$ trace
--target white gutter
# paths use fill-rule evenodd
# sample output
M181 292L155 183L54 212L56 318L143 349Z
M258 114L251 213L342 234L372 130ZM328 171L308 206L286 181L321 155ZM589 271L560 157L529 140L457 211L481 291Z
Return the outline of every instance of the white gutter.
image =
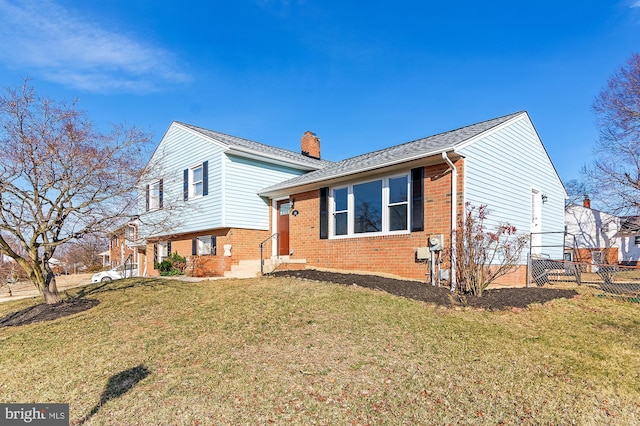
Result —
M449 158L446 152L442 152L443 159L447 162L452 173L451 184L451 262L451 292L453 293L456 288L456 274L457 270L456 259L456 248L457 216L457 168Z

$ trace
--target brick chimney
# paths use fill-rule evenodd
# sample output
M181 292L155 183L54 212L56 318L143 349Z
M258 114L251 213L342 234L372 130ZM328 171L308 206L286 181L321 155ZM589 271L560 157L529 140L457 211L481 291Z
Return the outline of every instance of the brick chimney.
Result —
M589 208L590 209L591 207L590 203L590 199L587 197L585 197L583 201L583 205L585 208Z
M320 159L320 139L313 132L307 131L302 135L301 141L301 150L303 155L314 158Z

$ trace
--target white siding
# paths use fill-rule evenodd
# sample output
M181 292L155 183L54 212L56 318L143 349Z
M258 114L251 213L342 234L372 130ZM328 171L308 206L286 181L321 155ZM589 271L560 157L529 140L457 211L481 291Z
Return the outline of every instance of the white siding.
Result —
M542 232L555 234L543 234L541 253L561 260L563 254L564 230L564 202L566 194L554 168L531 123L525 116L521 119L459 150L459 153L465 156L465 201L476 206L483 204L488 205L490 226L499 222L507 222L515 226L519 232L529 233L531 228L531 193L533 189L540 191L548 200L542 204Z
M620 237L619 261L630 262L640 262L640 246L635 243L636 236L632 235L630 236L626 236Z
M568 234L567 247L586 248L592 249L618 247L618 242L617 235L620 229L620 221L618 217L596 210L577 205L571 205L566 208L565 215L566 228Z

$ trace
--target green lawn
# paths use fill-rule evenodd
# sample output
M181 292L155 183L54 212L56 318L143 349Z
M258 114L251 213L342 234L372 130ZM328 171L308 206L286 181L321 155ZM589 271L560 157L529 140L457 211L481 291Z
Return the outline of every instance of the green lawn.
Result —
M311 424L339 425L392 424L552 424L640 424L640 305L590 296L586 292L574 300L559 300L519 312L490 312L466 309L450 310L365 289L285 278L266 278L250 280L223 280L192 283L165 280L131 279L93 287L90 296L102 303L88 311L46 323L0 329L0 402L69 402L72 424L110 425ZM0 317L40 301L32 300L0 304Z

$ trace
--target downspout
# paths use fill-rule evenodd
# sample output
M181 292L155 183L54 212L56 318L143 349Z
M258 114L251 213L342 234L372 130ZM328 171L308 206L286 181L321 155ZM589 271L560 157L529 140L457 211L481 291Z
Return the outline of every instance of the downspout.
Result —
M451 259L451 286L450 290L452 294L456 289L457 282L456 279L457 272L456 257L456 248L457 216L457 168L447 155L447 152L442 152L443 159L447 162L452 173L451 184Z

